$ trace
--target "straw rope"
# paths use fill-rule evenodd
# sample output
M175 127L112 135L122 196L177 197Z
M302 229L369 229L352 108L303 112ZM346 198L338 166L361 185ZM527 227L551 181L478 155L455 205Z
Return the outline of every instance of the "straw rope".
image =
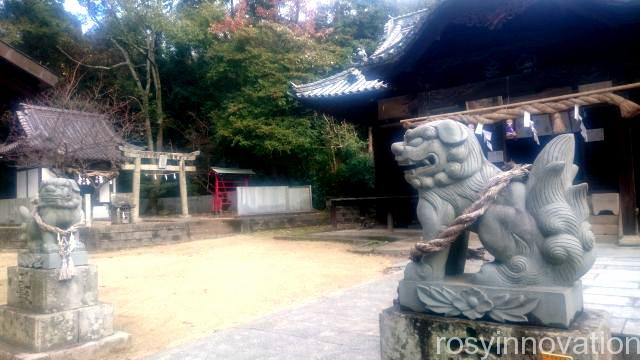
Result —
M61 265L58 280L69 280L75 276L75 266L71 254L73 251L73 242L74 234L82 224L84 222L81 221L64 230L56 226L51 225L44 222L38 212L39 208L36 204L32 213L32 216L36 224L37 224L41 231L53 233L57 235L58 248L58 252L61 258Z
M479 217L483 215L488 208L495 200L502 190L515 178L519 178L527 175L531 167L530 163L525 165L516 165L511 169L501 173L491 178L485 189L481 194L480 198L474 202L446 228L440 231L435 238L430 240L417 242L409 257L414 261L419 261L422 256L426 254L438 252L449 248L459 235L475 222Z
M524 112L528 112L532 114L552 114L557 117L559 112L570 110L576 106L582 106L603 103L614 105L619 107L623 118L629 118L640 114L640 105L621 96L617 95L611 92L597 94L579 95L574 97L552 101L532 102L527 102L520 105L514 104L513 106L507 105L502 106L498 109L483 109L429 116L420 118L403 120L402 122L405 127L413 127L436 120L449 119L469 123L474 123L491 124L523 116Z

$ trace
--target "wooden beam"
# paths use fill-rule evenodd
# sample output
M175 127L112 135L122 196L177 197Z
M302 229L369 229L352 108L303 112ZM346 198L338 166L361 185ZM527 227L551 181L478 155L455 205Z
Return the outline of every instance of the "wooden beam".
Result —
M462 115L481 115L495 112L502 110L513 108L517 108L528 105L532 105L541 103L556 102L564 100L569 100L573 98L613 92L640 88L640 82L588 91L574 93L563 95L521 102L470 110L425 116L402 120L401 123L405 126L411 126L416 123L420 123L434 119Z
M179 172L181 169L179 165L168 165L164 168L160 168L157 164L141 164L139 168L143 171L172 171ZM135 170L135 165L128 163L122 165L121 168L123 170ZM187 172L196 172L197 168L194 166L185 166L184 169ZM141 158L136 158L139 159Z
M131 149L126 147L120 147L120 149L123 153L125 157L135 158L152 159L158 159L162 156L166 156L167 160L195 160L198 155L200 155L200 151L197 151L189 153L163 152L148 151Z
M4 42L0 41L0 57L13 64L36 78L46 84L52 87L56 85L58 81L58 77L53 74L50 70L32 60L28 57Z

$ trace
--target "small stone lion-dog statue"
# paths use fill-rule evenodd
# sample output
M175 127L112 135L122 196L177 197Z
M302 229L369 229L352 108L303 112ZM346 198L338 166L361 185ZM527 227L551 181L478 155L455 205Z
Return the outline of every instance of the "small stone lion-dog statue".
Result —
M545 146L533 164L527 180L515 178L469 229L476 232L486 250L495 257L495 261L484 264L479 272L471 276L472 283L501 286L555 285L571 285L589 270L595 261L594 238L588 222L587 184L572 185L578 168L573 163L575 143L573 134L558 135ZM417 215L423 229L423 241L432 240L471 204L478 199L489 181L502 172L484 157L479 143L473 131L463 124L452 120L439 120L408 130L403 141L392 144L392 150L398 163L404 170L405 178L419 193ZM408 265L405 271L405 279L418 281L441 280L447 275L447 265L450 256L466 256L449 249L423 255Z
M44 224L63 230L71 228L77 225L83 221L82 200L79 187L76 182L70 179L58 178L51 178L43 181L39 190L39 197L35 204L35 210ZM48 231L43 231L42 227L36 221L34 217L34 213L22 205L19 210L23 219L28 250L34 253L56 253L60 251L58 241L58 234ZM78 241L74 244L78 249L83 247L82 242Z

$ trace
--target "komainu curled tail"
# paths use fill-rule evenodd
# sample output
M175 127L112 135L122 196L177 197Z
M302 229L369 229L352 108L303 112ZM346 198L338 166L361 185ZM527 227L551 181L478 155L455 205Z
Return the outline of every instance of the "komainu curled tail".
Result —
M479 223L479 234L483 243L487 243L489 249L511 243L511 251L499 253L494 263L485 264L475 278L478 283L502 285L571 285L589 270L595 261L594 246L594 237L588 222L589 210L587 200L587 184L572 185L578 169L573 163L575 148L575 140L572 133L555 137L541 152L536 159L531 170L526 184L525 211L521 212L517 208L501 209L499 205L486 213ZM514 222L516 214L519 220ZM495 244L500 240L503 244Z
M555 284L571 284L577 280L589 270L595 261L594 246L594 236L588 223L589 211L587 199L587 183L573 185L573 181L579 168L573 164L575 149L575 137L571 134L558 136L549 143L539 155L534 163L527 185L527 208L534 218L544 239L540 249L542 257L548 264L547 273Z

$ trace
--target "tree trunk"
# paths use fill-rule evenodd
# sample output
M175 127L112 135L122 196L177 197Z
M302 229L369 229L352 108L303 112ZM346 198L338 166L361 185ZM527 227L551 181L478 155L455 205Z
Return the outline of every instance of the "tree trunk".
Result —
M153 65L152 70L155 88L156 108L156 120L158 128L156 140L156 151L163 151L163 139L164 121L164 117L162 97L162 89L160 77L157 65Z

